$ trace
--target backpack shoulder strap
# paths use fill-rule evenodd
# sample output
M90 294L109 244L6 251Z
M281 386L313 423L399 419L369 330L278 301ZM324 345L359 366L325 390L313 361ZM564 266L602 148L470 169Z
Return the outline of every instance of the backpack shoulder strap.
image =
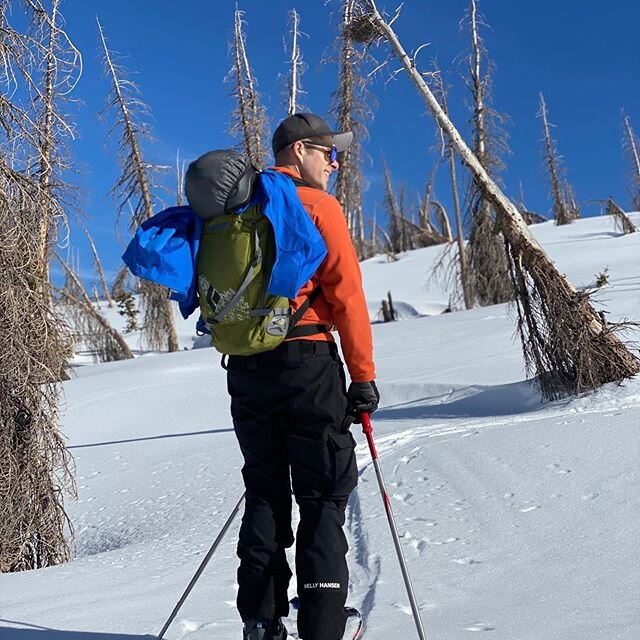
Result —
M301 327L296 327L297 323L304 315L319 296L323 290L318 286L313 290L292 316L290 326L286 338L302 337L312 335L319 333L325 333L330 330L324 325L318 324L305 325Z
M296 187L308 187L313 188L311 185L306 182L301 178L290 176L288 176L292 181Z

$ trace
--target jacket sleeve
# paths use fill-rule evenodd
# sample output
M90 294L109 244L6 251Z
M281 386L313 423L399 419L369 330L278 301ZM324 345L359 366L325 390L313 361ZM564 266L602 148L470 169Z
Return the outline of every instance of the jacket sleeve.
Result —
M326 244L327 254L317 273L319 282L324 296L331 309L340 338L342 350L352 382L368 382L375 378L371 327L362 282L360 266L350 236L343 210L335 197L328 195L318 202L314 209L315 222Z

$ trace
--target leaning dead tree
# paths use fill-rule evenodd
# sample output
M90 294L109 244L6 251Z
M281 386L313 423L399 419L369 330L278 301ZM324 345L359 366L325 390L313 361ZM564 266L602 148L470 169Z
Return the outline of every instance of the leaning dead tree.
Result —
M632 205L635 210L640 210L640 143L631 126L629 118L623 113L624 147L628 152L632 162L632 182L631 193Z
M466 215L470 223L469 243L468 248L476 298L481 305L499 304L513 299L514 293L508 270L508 261L503 237L496 225L496 217L490 202L475 179L471 178L466 197ZM467 16L470 26L472 46L468 58L468 76L466 83L471 93L473 111L472 120L472 150L489 175L495 180L504 166L503 157L508 151L505 133L501 126L506 118L491 107L491 87L493 64L488 58L486 47L479 33L481 19L478 15L476 0L471 0Z
M366 123L372 118L372 100L367 90L367 79L364 72L364 66L366 59L366 50L356 44L345 26L349 24L353 0L344 0L341 11L340 32L337 42L338 54L338 87L334 94L331 112L335 119L339 131L352 131L354 135L352 143L339 157L340 165L336 181L336 197L343 207L354 246L360 260L371 254L371 248L367 247L362 197L364 182L362 173L363 143L369 137Z
M614 218L616 228L620 230L621 233L626 234L636 233L638 230L634 224L620 206L610 197L607 202L606 214Z
M301 105L300 96L305 93L302 89L301 79L302 75L306 69L306 65L303 61L302 51L300 45L300 38L303 34L300 30L300 17L296 10L292 9L289 13L291 41L290 52L285 48L285 52L289 54L289 64L290 70L287 81L287 95L288 99L287 110L287 115L292 115L303 110Z
M76 333L82 341L92 352L96 361L103 362L108 362L134 358L133 354L123 337L106 319L91 299L80 279L73 269L65 262L61 258L57 257L59 263L63 268L66 278L64 287L58 290L63 303L68 307L70 317Z
M18 33L8 21L9 2L0 2L0 28L3 40L0 80L3 86L0 101L0 326L0 505L0 572L22 571L55 565L70 559L70 546L65 534L73 532L64 507L63 496L75 494L70 457L58 428L57 407L61 380L74 350L69 330L56 312L51 294L48 265L57 228L65 228L62 184L59 176L64 166L63 139L72 132L61 110L61 98L75 87L81 71L80 55L60 26L59 1L54 0L47 6L38 0L30 0L24 4L27 33ZM28 96L30 102L17 102Z
M91 248L94 260L94 264L99 281L103 291L104 296L109 308L114 307L113 299L109 288L107 285L101 261L96 247L92 237L87 228L83 226L83 230Z
M468 250L465 244L463 223L458 190L454 148L450 139L443 137L442 142L441 155L445 156L448 163L456 225L457 259L457 279L466 310L472 308L475 300L474 280L470 271L469 263ZM433 76L436 94L439 99L444 112L448 116L447 93L440 70L436 66Z
M549 176L554 218L557 225L569 224L581 216L579 212L571 187L564 177L562 169L562 157L558 154L555 142L551 136L547 108L542 92L540 92L540 99L539 116L543 122L544 142L544 161Z
M139 97L140 92L137 86L126 78L126 70L115 62L113 54L107 45L103 30L98 20L97 25L103 48L103 59L105 75L111 84L105 111L113 113L116 119L109 134L119 131L118 158L122 173L110 193L118 200L118 218L126 207L131 207L130 226L132 231L154 215L153 183L152 178L154 166L145 161L140 142L151 137L149 127L143 120L150 110ZM168 290L147 280L140 280L139 287L143 317L143 334L147 344L153 350L175 352L179 347L173 305L168 296Z
M640 362L625 346L615 334L615 325L607 324L591 305L587 294L577 291L557 269L531 234L514 204L506 198L446 115L411 57L406 52L388 21L380 14L373 0L360 0L360 11L354 17L354 30L364 42L385 41L390 46L441 128L452 141L457 152L469 169L494 208L508 247L511 274L516 286L519 331L528 372L536 377L536 381L545 397L554 398L595 389L605 383L624 380L640 372Z
M236 106L232 116L229 130L232 135L241 138L240 147L257 169L262 170L266 165L267 151L268 147L267 138L267 129L268 123L265 109L262 105L253 74L250 67L246 50L246 37L244 31L244 13L236 8L234 16L234 33L233 40L230 46L233 60L232 67L224 80L231 83L233 87L231 95L235 100Z

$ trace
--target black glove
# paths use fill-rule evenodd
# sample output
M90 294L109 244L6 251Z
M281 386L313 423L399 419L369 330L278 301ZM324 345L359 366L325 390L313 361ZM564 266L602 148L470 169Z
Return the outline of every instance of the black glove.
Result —
M348 406L348 414L354 417L356 423L360 423L359 413L365 413L372 414L378 407L380 395L374 381L361 383L352 382L349 387L347 394Z

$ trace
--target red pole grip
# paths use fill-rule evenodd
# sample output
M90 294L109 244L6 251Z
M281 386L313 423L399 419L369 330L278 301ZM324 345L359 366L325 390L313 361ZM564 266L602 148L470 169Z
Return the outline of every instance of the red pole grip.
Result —
M373 438L373 429L370 418L369 414L365 412L361 412L360 417L362 425L362 430L367 440L371 453L372 459L377 460L378 456L377 452Z

